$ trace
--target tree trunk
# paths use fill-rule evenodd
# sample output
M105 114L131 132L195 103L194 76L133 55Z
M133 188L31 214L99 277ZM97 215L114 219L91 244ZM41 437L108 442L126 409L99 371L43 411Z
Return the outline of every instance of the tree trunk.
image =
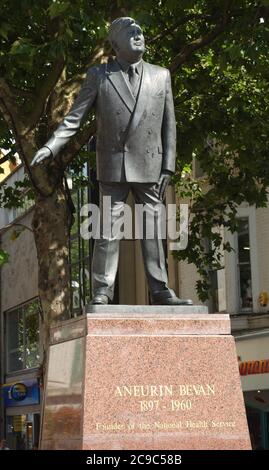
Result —
M56 188L52 195L45 197L39 195L36 198L32 223L37 251L38 265L38 287L43 313L43 326L42 331L43 337L44 363L46 366L46 354L49 344L49 330L52 323L70 318L71 313L70 292L69 259L69 211L66 198L65 188L62 184L61 187Z

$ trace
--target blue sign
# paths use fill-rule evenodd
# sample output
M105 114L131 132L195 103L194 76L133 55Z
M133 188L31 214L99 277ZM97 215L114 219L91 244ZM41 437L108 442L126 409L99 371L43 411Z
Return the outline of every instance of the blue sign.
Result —
M15 382L8 384L3 385L3 394L5 407L12 407L28 405L39 404L40 402L40 389L38 379L34 378L36 379L32 379Z
M9 393L10 397L17 401L21 401L25 399L27 396L27 388L25 384L23 383L16 383L10 387L10 389Z

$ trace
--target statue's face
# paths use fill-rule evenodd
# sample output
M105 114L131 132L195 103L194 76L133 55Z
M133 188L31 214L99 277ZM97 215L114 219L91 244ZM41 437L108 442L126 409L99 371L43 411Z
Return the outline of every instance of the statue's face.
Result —
M143 33L139 25L133 24L129 26L120 30L117 36L116 41L115 48L117 55L127 60L133 59L140 56L144 53L145 49L145 42L144 38Z

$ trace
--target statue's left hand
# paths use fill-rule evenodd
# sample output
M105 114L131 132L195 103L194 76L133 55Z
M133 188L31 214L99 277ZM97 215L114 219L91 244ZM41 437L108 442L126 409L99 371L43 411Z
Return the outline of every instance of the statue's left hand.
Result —
M47 147L45 146L43 147L37 151L30 165L32 167L37 166L37 165L42 163L47 160L52 158L52 153L50 149Z
M159 194L160 200L163 200L165 195L166 189L170 181L172 174L170 171L162 171L158 182L159 190Z

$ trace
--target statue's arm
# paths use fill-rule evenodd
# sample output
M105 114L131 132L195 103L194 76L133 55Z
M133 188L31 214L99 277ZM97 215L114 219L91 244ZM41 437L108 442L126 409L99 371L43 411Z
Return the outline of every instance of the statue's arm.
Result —
M162 128L162 139L163 153L162 170L174 173L175 169L176 149L176 123L173 98L172 92L170 72L167 69L166 86L166 91L164 111L163 117Z
M159 196L162 201L163 199L168 185L172 175L175 170L176 146L176 124L172 91L171 82L171 78L170 73L167 69L166 85L165 102L163 118L162 125L162 141L163 153L162 168L160 176L158 183L159 187Z
M91 68L88 71L80 91L69 113L65 117L61 123L54 132L50 139L46 143L35 155L31 165L33 166L43 161L48 158L56 156L63 146L67 144L70 139L76 134L80 127L83 120L86 116L93 104L97 95L98 85L98 80L96 72L96 69Z

